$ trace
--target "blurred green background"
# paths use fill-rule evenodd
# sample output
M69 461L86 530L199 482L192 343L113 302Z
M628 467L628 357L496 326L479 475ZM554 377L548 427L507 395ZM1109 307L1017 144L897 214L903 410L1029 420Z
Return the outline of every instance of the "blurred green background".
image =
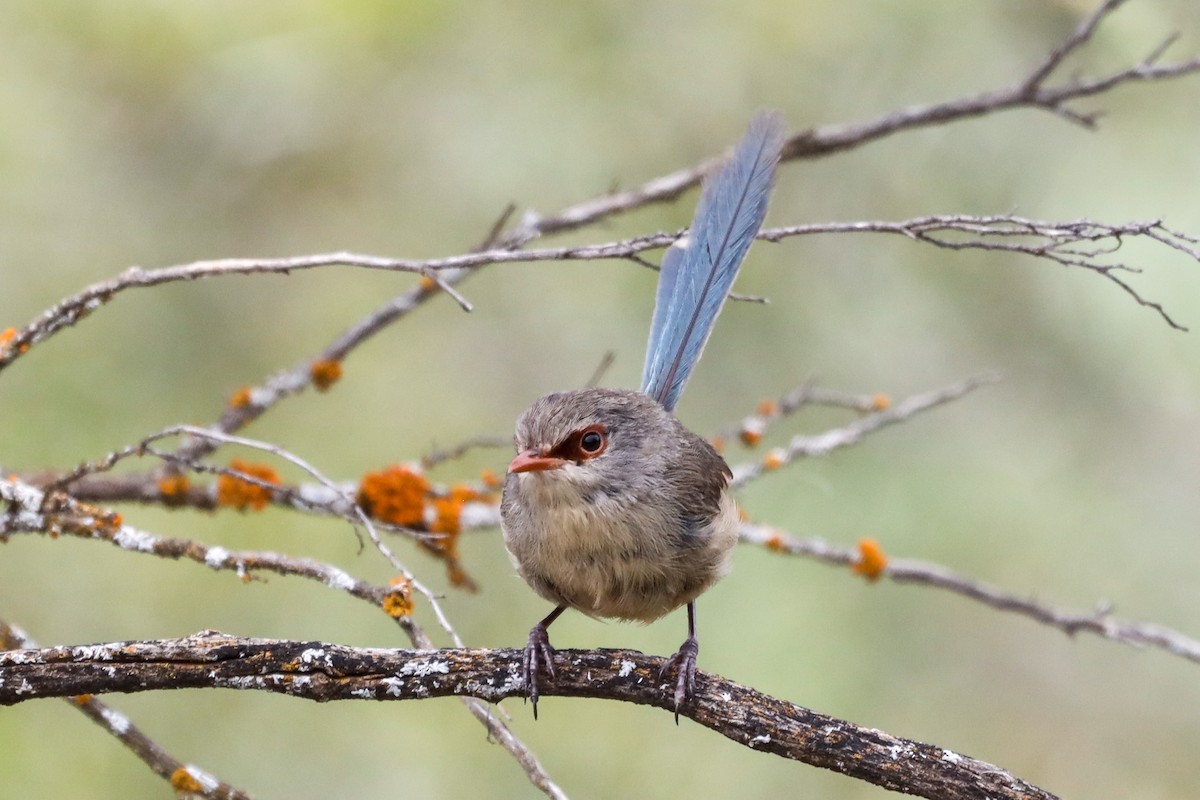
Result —
M864 0L599 3L234 2L13 2L0 4L0 328L23 324L63 297L134 264L149 268L207 258L354 251L418 258L462 253L480 239L507 203L544 212L693 163L734 142L758 107L781 108L792 128L866 119L909 104L948 99L1013 83L1069 32L1092 1L870 2ZM1015 257L941 251L895 238L825 235L754 248L738 288L771 296L769 306L730 305L679 409L697 431L715 431L800 382L901 396L996 368L1005 381L826 459L808 461L758 482L742 499L753 519L845 544L872 535L893 555L931 559L986 581L1075 610L1112 600L1120 617L1158 622L1200 637L1200 333L1180 334L1097 275ZM863 582L844 572L743 547L730 577L701 600L702 667L827 713L990 760L1065 797L1193 798L1200 781L1200 664L1082 636L1077 639L934 590ZM462 285L475 314L440 298L354 352L335 390L288 400L250 429L344 479L479 434L505 435L532 397L584 383L607 350L617 354L607 384L637 385L655 275L623 262L495 266ZM332 269L283 277L235 278L130 292L8 369L0 381L0 461L7 469L75 465L172 423L214 421L230 392L308 357L341 330L414 282L408 275ZM768 224L883 219L952 212L1113 221L1158 218L1200 235L1200 78L1122 88L1078 107L1107 112L1097 133L1024 110L896 136L857 151L782 168ZM263 797L533 797L522 771L455 702L313 704L253 693L184 692L109 698L171 752ZM0 548L0 614L46 644L180 636L204 629L392 647L404 643L385 616L314 583L278 577L257 583L86 542L17 536ZM658 710L550 697L537 724L520 702L503 704L555 780L575 797L884 797L882 790L749 750ZM165 797L170 789L64 702L37 702L0 710L0 797ZM121 508L135 526L235 548L272 549L334 561L361 578L386 581L391 571L344 526L281 513L204 515ZM467 536L463 553L481 594L449 593L447 608L472 646L517 646L548 608L513 575L496 531ZM1131 64L1174 30L1180 59L1200 52L1200 9L1193 0L1133 0L1063 74ZM1177 252L1130 242L1120 257L1147 270L1130 280L1184 324L1200 330L1200 267ZM568 614L553 629L559 647L625 646L669 654L685 632L682 613L650 626L606 625ZM688 224L696 193L552 242L604 242ZM442 481L503 469L507 454L491 450L435 472ZM772 431L767 444L847 419L828 412L792 419ZM439 564L401 543L400 554L435 587L446 588Z

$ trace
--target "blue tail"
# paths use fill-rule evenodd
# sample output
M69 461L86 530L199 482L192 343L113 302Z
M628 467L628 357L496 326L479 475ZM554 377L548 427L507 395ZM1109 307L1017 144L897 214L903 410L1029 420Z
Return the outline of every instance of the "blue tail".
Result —
M642 382L642 391L671 411L675 406L696 362L699 358L743 260L764 219L784 136L783 118L771 111L758 114L728 162L706 180L689 233L670 247L663 257Z

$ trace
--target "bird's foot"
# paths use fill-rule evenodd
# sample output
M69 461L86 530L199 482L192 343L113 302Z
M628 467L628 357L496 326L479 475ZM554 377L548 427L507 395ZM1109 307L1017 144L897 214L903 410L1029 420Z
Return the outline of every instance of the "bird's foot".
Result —
M528 700L532 703L534 719L537 720L537 705L539 697L538 674L542 666L552 680L556 677L553 662L554 650L550 644L546 625L544 622L534 626L530 633L528 641L523 653L522 666L522 673Z
M678 651L664 662L658 673L659 680L663 681L672 669L676 669L676 676L674 696L675 720L678 725L680 707L695 694L695 680L698 649L698 642L695 636L689 636L683 643Z

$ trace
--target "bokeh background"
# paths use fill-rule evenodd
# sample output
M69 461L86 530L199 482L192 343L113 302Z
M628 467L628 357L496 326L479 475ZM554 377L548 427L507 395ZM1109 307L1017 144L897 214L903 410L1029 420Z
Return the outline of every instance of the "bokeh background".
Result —
M221 2L11 0L0 5L0 327L23 324L61 298L133 264L149 268L213 257L289 255L342 249L415 258L462 253L482 237L506 203L544 212L696 162L733 142L757 108L780 108L792 128L868 119L890 110L1010 84L1041 59L1095 3L1081 0L720 2ZM807 461L759 482L741 498L754 519L846 544L873 535L893 555L932 559L985 581L1077 610L1110 600L1121 617L1158 622L1200 637L1200 333L1181 334L1096 275L1017 257L940 251L893 237L807 237L755 248L738 287L773 301L729 306L679 409L686 424L710 433L806 379L834 388L905 395L995 368L1004 381L827 459ZM1083 636L1077 639L930 589L865 583L843 571L742 547L733 575L701 600L702 667L815 709L987 759L1066 797L1194 798L1200 781L1200 664ZM533 396L584 383L607 350L617 354L607 384L637 385L655 275L625 262L493 267L462 285L475 313L438 299L355 352L333 392L291 398L249 429L344 479L479 434L504 435ZM285 277L235 278L130 292L6 370L0 383L0 462L8 469L75 465L172 423L213 421L232 390L299 362L414 278L332 268ZM857 151L782 168L769 224L897 218L951 212L1115 221L1158 218L1200 235L1200 78L1122 88L1078 107L1107 112L1095 133L1041 112L1019 111L895 136ZM170 751L262 797L534 797L522 771L455 702L312 704L254 693L184 692L109 698ZM234 576L78 541L20 536L0 546L0 614L46 644L180 636L203 629L382 646L404 644L385 616L314 583L277 577L243 586ZM883 797L884 791L746 749L660 711L612 703L549 698L536 725L520 702L503 705L555 780L577 797ZM170 790L111 739L61 701L0 709L0 797L163 797ZM272 549L329 560L364 578L385 582L391 572L343 526L276 512L208 516L129 507L126 519L151 531L237 548ZM514 575L495 531L467 536L463 552L481 593L450 592L446 605L469 644L516 647L547 609ZM1200 52L1200 8L1191 0L1135 0L1108 21L1063 74L1129 64L1176 30L1178 58ZM1120 257L1146 270L1131 281L1185 324L1200 330L1200 266L1172 250L1130 242ZM685 632L682 613L645 628L565 616L553 628L559 647L623 646L672 653ZM674 205L648 208L554 242L598 242L687 225L696 194ZM447 481L503 468L508 454L493 450L438 469ZM779 425L767 442L846 421L845 414L812 413ZM433 585L446 588L439 564L401 544L401 555Z

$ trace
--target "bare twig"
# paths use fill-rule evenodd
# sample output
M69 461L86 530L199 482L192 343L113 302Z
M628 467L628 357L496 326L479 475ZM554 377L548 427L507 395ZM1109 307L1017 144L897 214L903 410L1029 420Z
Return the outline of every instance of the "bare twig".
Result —
M512 446L511 437L478 435L467 439L452 447L435 449L420 458L420 463L426 469L431 469L448 461L459 459L471 450L481 448L503 448Z
M1124 83L1162 80L1191 75L1200 71L1200 57L1164 65L1159 63L1173 36L1160 43L1135 65L1092 78L1071 78L1056 86L1045 86L1046 80L1065 58L1087 41L1098 24L1124 0L1107 0L1072 33L1064 42L1020 80L1007 87L948 102L908 107L863 123L813 127L790 136L783 150L782 161L813 158L858 147L895 133L1022 107L1043 109L1090 128L1095 125L1096 115L1072 111L1067 105L1071 101L1104 93ZM0 371L30 347L79 320L124 289L231 273L287 272L323 266L344 265L418 273L429 277L434 269L450 271L419 293L406 293L402 306L422 302L439 289L453 294L455 300L468 309L470 305L451 288L466 275L457 270L502 261L500 257L480 262L469 256L446 259L436 268L427 262L343 253L272 259L227 259L148 271L133 266L118 278L96 284L54 306L17 333L0 353ZM512 253L539 236L577 229L609 216L634 210L649 204L672 201L697 184L722 159L714 157L624 191L611 192L544 216L529 212L507 237L499 238L495 229L483 241L491 250ZM380 318L394 319L396 310L389 304L364 321L370 328L379 324Z
M427 260L393 259L355 253L339 253L278 259L239 259L195 262L148 272L140 270L97 284L49 309L0 348L0 370L27 348L80 319L119 290L174 281L247 273L289 273L299 268L345 265L413 272L440 277L397 297L350 328L316 356L248 391L246 402L228 407L215 429L218 433L236 431L281 399L309 386L314 362L340 362L357 345L424 302L441 287L447 289L475 269L492 264L555 261L626 259L645 251L669 246L681 232L651 234L617 242L519 251L504 248ZM1128 264L1103 262L1127 238L1148 238L1200 261L1196 238L1167 227L1159 220L1113 224L1081 220L1055 222L1005 215L930 215L907 220L807 224L764 229L757 238L775 242L792 236L833 233L890 233L950 250L979 249L1023 254L1093 271L1113 282L1140 304L1153 309L1172 327L1184 330L1158 303L1145 299L1117 273L1140 271ZM195 458L212 450L198 441L180 455Z
M100 692L128 692L201 687L269 691L312 700L402 700L465 695L492 702L523 695L520 650L463 650L413 651L358 648L315 642L296 642L239 638L206 632L186 639L52 648L0 653L0 704L13 704L36 698ZM1051 800L1054 796L998 767L943 748L904 739L812 711L708 673L697 672L696 695L679 713L745 746L834 771L893 790L930 798ZM559 651L555 657L557 675L542 694L620 700L674 711L674 703L657 677L662 659L627 650Z
M1096 272L1117 285L1140 305L1153 309L1173 328L1183 331L1188 330L1170 317L1161 304L1142 297L1119 273L1139 273L1140 269L1124 263L1107 263L1104 259L1119 249L1126 238L1147 238L1200 261L1200 249L1195 238L1166 227L1160 220L1114 224L1097 223L1086 219L1061 222L1047 222L1007 214L984 216L956 215L920 217L898 222L881 221L790 226L761 231L760 238L775 242L791 236L820 233L863 232L898 234L917 241L952 250L972 249L1016 253L1044 259L1069 267L1076 267Z

